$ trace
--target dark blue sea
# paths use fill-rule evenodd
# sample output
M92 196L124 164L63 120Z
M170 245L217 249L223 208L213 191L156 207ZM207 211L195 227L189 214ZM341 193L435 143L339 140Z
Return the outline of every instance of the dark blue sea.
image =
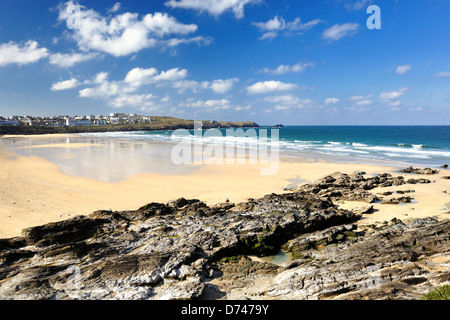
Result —
M282 145L286 143L285 148L289 149L306 151L346 158L385 160L395 162L399 162L436 165L450 162L450 126L297 126L280 128L280 140Z
M251 136L254 132L262 138L265 129L269 143L275 129L279 136L278 144L280 152L314 158L331 158L335 161L347 161L372 162L376 161L435 166L446 164L450 164L450 126L288 126L280 128L262 127L258 129L244 129L244 133ZM151 131L143 132L92 134L123 139L165 141L175 141L173 131ZM189 138L193 141L200 139L204 143L220 143L231 144L247 139L242 137L227 136L227 130L221 129L214 134L207 134L204 129L201 135L194 131L189 131ZM260 143L265 139L259 139Z

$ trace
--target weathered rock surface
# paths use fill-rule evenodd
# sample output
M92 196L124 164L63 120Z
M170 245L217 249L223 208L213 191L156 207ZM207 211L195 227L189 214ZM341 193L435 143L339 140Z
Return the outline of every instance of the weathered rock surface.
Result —
M283 195L271 195L250 202L253 209L245 211L234 210L234 204L226 203L210 207L201 201L180 199L169 204L151 203L135 211L117 212L99 211L87 216L76 217L72 219L24 230L22 238L8 239L0 241L0 298L8 299L191 299L199 297L205 289L205 278L213 272L210 266L212 262L224 256L240 254L267 254L278 250L281 244L301 233L315 231L332 225L356 221L361 216L349 211L336 209L331 201L294 193Z
M402 197L387 199L383 199L381 202L381 204L393 204L406 203L410 203L413 199L412 197L408 196L402 196Z
M360 214L365 214L372 213L373 211L373 205L364 205L366 206L358 207L351 210L354 212Z
M450 214L450 202L448 202L443 205L443 210L447 211L446 212L444 212Z
M388 173L384 173L376 176L366 178L362 173L345 174L343 173L337 172L316 181L310 184L303 185L295 190L297 193L314 194L320 197L325 197L334 201L338 200L361 201L371 203L382 200L382 198L368 191L378 187L383 187L398 186L407 184L430 183L430 180L421 178L417 179L412 179L405 180L404 176L394 176ZM383 195L391 195L393 192L389 191L382 194Z
M438 221L432 218L425 218L404 223L397 219L382 225L365 227L359 230L353 224L336 226L319 231L300 235L286 244L287 249L292 252L293 260L287 266L276 268L265 268L267 273L246 272L250 267L252 262L240 259L230 262L227 269L222 261L216 266L217 272L224 272L211 282L215 285L214 291L222 297L257 299L341 299L349 300L356 299L393 299L410 300L421 299L423 294L439 286L450 283L450 243L449 234L450 220Z
M336 208L333 200L354 199L372 202L379 198L368 191L374 187L406 184L405 179L387 174L366 178L361 174L348 175L336 173L311 184L302 186L294 192L270 195L238 204L226 203L209 206L197 199L180 199L167 203L151 203L137 210L120 212L98 211L91 214L24 230L22 237L0 240L0 299L242 299L246 298L267 299L367 298L414 299L433 287L450 281L450 220L438 221L430 218L405 223L396 220L388 224L358 230L355 223L363 214L371 212L371 205L354 212ZM290 252L293 259L286 267L248 259L247 255L263 256L276 253L281 249Z
M431 174L435 174L439 173L439 170L430 168L415 168L411 166L404 169L401 169L400 172L406 173L425 174L429 175Z
M336 241L328 237L322 238L323 246L320 250L310 250L308 260L303 260L300 265L279 274L273 280L273 284L266 290L267 296L288 296L295 299L421 299L421 294L430 290L436 286L450 282L450 245L449 234L450 220L439 222L430 218L408 222L406 225L398 220L392 221L390 225L380 229L366 229L358 232L348 233L348 241ZM296 238L295 243L302 242Z

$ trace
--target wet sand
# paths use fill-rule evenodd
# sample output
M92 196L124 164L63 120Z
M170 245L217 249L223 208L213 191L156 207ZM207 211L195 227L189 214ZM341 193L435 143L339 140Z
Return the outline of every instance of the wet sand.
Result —
M89 214L97 210L133 210L151 202L166 202L182 197L200 199L210 205L229 200L236 203L272 193L282 193L288 185L309 182L335 172L351 173L355 171L364 171L369 175L386 172L407 176L396 172L400 168L378 165L324 162L313 159L299 159L281 156L277 175L261 175L261 166L249 164L211 165L190 165L176 166L167 158L172 146L162 143L146 143L138 142L132 147L126 142L103 140L82 141L75 135L57 135L59 136L7 137L0 138L0 238L18 236L24 228L62 220L78 215ZM376 213L364 216L360 223L364 224L388 220L396 217L400 219L427 216L449 217L441 209L444 204L450 201L450 180L441 179L442 175L450 175L450 171L442 170L439 174L425 177L436 182L429 184L383 188L372 192L413 189L414 202L410 204L396 205L375 204ZM366 203L346 202L339 205L350 209Z

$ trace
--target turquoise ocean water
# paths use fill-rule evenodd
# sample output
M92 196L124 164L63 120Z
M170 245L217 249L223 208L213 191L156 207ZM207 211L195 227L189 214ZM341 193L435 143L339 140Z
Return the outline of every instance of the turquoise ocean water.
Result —
M450 166L450 126L289 126L280 128L263 127L256 129L243 129L244 133L251 136L255 134L259 136L258 143L262 145L271 141L270 137L274 135L276 129L280 139L276 142L280 151L293 155L297 154L314 158L326 157L339 161L360 161L364 162L381 161L410 164L436 166L448 163ZM91 135L113 138L154 141L180 141L187 138L194 142L211 143L236 144L247 140L237 134L227 136L227 130L221 129L211 133L189 131L189 136L178 139L173 137L173 131L123 132L96 134ZM262 139L266 131L268 140Z

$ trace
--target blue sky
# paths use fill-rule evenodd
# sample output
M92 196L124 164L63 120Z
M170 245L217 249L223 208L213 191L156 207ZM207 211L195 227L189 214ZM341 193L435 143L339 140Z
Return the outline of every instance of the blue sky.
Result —
M450 114L450 2L446 0L212 0L59 1L2 0L0 4L0 116L31 115L36 116L102 114L122 112L150 115L166 115L188 119L221 120L251 120L264 125L281 123L290 125L449 124ZM370 4L380 7L381 29L368 29L366 22L372 14L366 12Z

